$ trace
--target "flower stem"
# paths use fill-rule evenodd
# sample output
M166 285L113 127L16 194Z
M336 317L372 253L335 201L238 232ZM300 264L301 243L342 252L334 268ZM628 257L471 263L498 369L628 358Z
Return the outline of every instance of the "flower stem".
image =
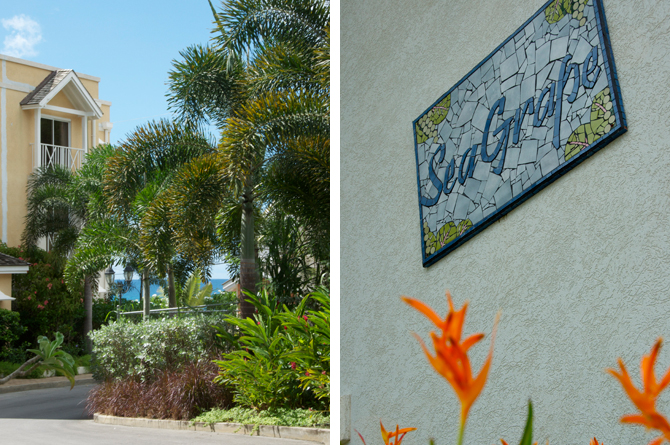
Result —
M464 432L465 426L465 419L461 419L461 422L459 432L458 440L457 445L462 445L463 441Z

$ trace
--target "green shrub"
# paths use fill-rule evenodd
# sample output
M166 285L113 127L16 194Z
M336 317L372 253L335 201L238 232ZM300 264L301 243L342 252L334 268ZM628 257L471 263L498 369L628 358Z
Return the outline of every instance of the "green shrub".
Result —
M323 400L328 407L330 391L330 297L325 289L321 289L308 295L301 304L300 308L310 299L319 303L319 309L306 311L302 316L300 310L293 312L285 311L277 315L285 327L285 334L291 342L294 348L288 355L290 359L294 360L299 371L301 384L304 389L311 389L315 394L317 398Z
M94 362L93 367L94 377L101 379L134 379L144 381L153 381L161 371L176 371L186 363L215 357L219 351L220 342L212 325L224 326L222 317L217 315L199 315L191 317L150 320L137 324L123 320L113 322L92 333Z
M304 310L308 298L304 299L293 312L285 306L280 311L275 300L264 290L257 297L247 293L248 300L258 309L253 319L249 318L243 320L230 316L226 317L227 322L239 328L240 335L237 339L224 332L220 333L236 346L236 350L223 355L222 360L216 361L220 368L220 374L216 381L229 385L235 394L235 401L242 406L262 410L283 407L293 408L304 407L322 407L328 404L327 396L329 389L329 369L328 365L329 349L329 334L323 335L314 331L329 332L329 314L324 324L323 317L319 318L320 325L316 327L313 322L318 318ZM307 366L298 366L302 362ZM324 400L317 400L320 395ZM310 316L314 319L309 323ZM301 382L301 377L307 378Z
M0 359L7 359L8 356L12 354L12 350L14 346L26 329L20 322L20 313L11 311L4 309L0 309Z
M61 332L64 336L65 345L76 344L82 345L83 321L84 317L83 296L83 287L74 291L68 290L63 279L64 258L37 248L25 249L20 246L16 248L8 247L5 243L0 243L0 252L10 255L30 263L28 274L14 274L12 278L12 295L16 300L12 302L13 311L20 313L21 323L27 328L18 340L19 345L27 342L33 347L37 346L35 339L41 335L50 335L55 331Z
M203 422L209 425L221 422L228 422L245 424L264 425L272 425L298 427L317 427L328 428L330 425L330 415L321 412L305 409L295 409L279 408L262 411L257 411L252 409L239 407L234 407L228 410L215 408L192 419L193 422Z

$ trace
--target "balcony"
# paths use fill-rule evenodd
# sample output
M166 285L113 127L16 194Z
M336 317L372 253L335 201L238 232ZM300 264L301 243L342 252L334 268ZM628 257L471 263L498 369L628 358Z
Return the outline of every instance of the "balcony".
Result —
M49 144L40 144L40 151L33 164L37 167L50 167L54 165L58 165L71 170L75 170L81 167L85 152L83 149Z

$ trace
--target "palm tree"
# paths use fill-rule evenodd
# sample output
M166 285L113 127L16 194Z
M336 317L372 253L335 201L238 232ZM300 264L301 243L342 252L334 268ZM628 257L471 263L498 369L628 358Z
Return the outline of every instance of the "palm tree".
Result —
M102 212L102 173L106 159L113 153L114 149L108 145L102 145L90 151L83 166L76 172L58 165L41 168L31 175L28 182L26 225L22 237L22 242L27 246L35 246L40 239L47 238L50 249L63 256L71 254L83 229L90 221L100 217ZM91 342L87 335L92 329L92 297L95 274L101 268L83 272L85 317L84 324L84 335L87 353L91 351Z
M104 181L104 191L108 199L108 207L111 214L137 227L139 238L139 249L144 260L144 268L155 271L158 276L168 276L168 294L170 307L176 307L174 272L174 262L177 254L172 234L171 220L168 216L169 190L174 177L184 165L191 160L214 152L213 144L199 132L173 122L163 120L156 122L151 122L139 127L119 146L119 150L110 158Z
M301 181L300 190L328 190L329 126L329 32L329 11L327 2L308 0L239 0L223 6L220 13L212 7L217 33L214 47L191 47L181 53L183 61L173 63L174 69L170 74L170 92L168 96L170 107L176 110L181 121L195 127L211 121L223 131L219 148L220 170L207 169L207 179L222 185L221 194L237 200L241 207L240 232L240 284L243 289L254 292L257 283L254 220L258 206L257 201L272 198L286 202L286 193ZM314 197L307 193L291 197L291 201L304 200L293 210L302 208L304 215L324 214L319 221L330 219L322 207L315 210L309 202ZM253 310L251 303L240 301L241 317L250 316ZM328 193L321 195L321 202L328 202ZM300 167L287 171L281 168L290 165ZM185 238L185 233L177 232L175 238ZM265 184L265 178L273 178Z
M163 120L137 127L107 160L102 180L102 193L106 215L83 230L74 251L71 264L65 270L69 281L75 279L81 270L100 270L112 262L127 261L141 272L144 285L144 295L148 297L149 280L154 277L168 275L168 293L170 307L176 307L174 265L179 259L175 248L169 219L166 214L170 186L174 177L185 162L214 151L213 145L201 135L175 123Z

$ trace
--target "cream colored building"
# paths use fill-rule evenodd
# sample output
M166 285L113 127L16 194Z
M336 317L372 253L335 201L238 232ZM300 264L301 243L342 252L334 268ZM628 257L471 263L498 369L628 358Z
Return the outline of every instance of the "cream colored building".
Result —
M11 246L19 245L24 226L26 211L26 186L29 175L38 167L58 164L74 169L80 166L88 149L102 143L109 142L112 125L110 121L110 102L99 99L99 86L100 78L76 72L70 69L61 69L0 54L2 73L0 80L0 239ZM3 302L1 308L9 302Z

